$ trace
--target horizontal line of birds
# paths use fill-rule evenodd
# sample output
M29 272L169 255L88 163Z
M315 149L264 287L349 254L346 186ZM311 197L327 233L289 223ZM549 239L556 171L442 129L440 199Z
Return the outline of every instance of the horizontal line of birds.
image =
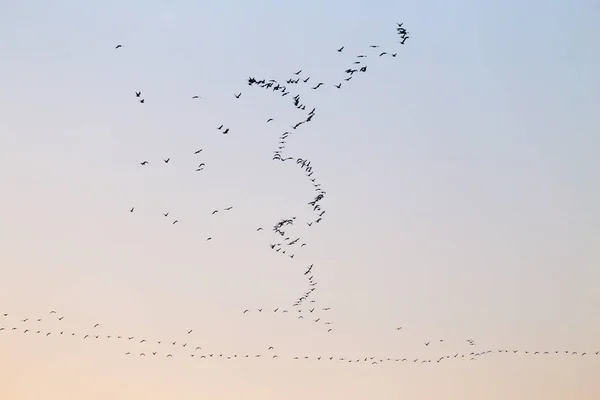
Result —
M387 362L403 362L424 364L434 362L439 363L446 360L466 360L475 361L481 357L495 353L515 355L519 354L535 356L540 355L565 355L582 357L587 356L600 356L600 350L590 351L556 350L549 351L537 350L503 349L463 352L458 352L433 358L411 357L350 356L343 357L330 355L324 356L286 356L275 354L275 346L269 346L265 354L226 354L204 349L200 346L190 345L186 342L180 343L180 349L190 349L187 357L203 359L215 358L226 359L261 358L298 360L329 361L336 361L352 363L362 363L379 364ZM69 333L65 331L45 332L35 328L30 329L15 326L7 331L25 334L30 333L48 337L54 333L54 336L79 337L83 339L112 339L149 345L155 343L133 336L119 336L95 334L78 334L74 332ZM177 353L166 351L152 351L139 352L127 351L124 355L149 356L163 356L167 358L178 357ZM178 341L156 341L156 345L163 345L168 347L177 346ZM95 324L92 329L100 329L102 324ZM0 333L8 329L0 325ZM470 345L474 345L473 339L466 340ZM194 330L190 329L186 334L191 335ZM20 322L29 322L28 317ZM57 320L62 321L64 317L58 317ZM2 317L8 317L8 314L3 314ZM49 314L57 314L54 310ZM431 342L425 342L426 347ZM36 322L42 322L41 318ZM245 310L244 313L251 311Z

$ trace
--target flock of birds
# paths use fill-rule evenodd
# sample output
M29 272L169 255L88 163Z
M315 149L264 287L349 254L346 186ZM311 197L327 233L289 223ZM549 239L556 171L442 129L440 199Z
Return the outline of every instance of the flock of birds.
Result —
M124 354L128 356L173 358L182 357L205 359L247 359L268 358L273 359L286 358L298 360L332 361L352 363L367 363L373 365L391 362L427 364L458 360L476 361L482 357L497 353L516 355L545 356L554 355L585 356L600 355L600 351L548 350L499 349L479 348L472 339L465 339L466 349L448 354L441 354L433 358L400 357L323 355L319 356L282 355L271 345L263 353L247 354L230 354L191 343L193 330L186 331L190 341L172 340L147 340L137 335L112 335L103 333L102 324L95 324L86 332L68 332L64 329L51 331L41 329L41 324L46 318L12 320L8 313L0 314L0 333L9 332L47 337L68 337L86 340L110 340L130 343L133 347ZM280 83L276 79L248 77L248 86L267 90L283 98L290 99L290 105L305 113L301 119L293 123L279 137L271 159L282 162L295 161L313 187L313 194L307 205L313 216L303 223L310 227L321 223L326 213L322 203L327 193L316 177L312 162L308 159L290 156L286 151L289 138L315 119L316 109L308 105L296 89L304 85L314 91L332 87L338 90L360 75L367 72L366 60L375 57L397 57L397 52L379 51L379 45L371 45L368 54L358 54L352 64L345 69L339 82L329 83L311 80L311 76L303 73L302 68ZM333 332L333 323L329 317L331 307L318 307L311 297L318 288L312 263L302 273L307 286L290 307L263 308L243 310L242 314L272 313L290 315L299 320L306 320L323 327L327 333ZM300 237L289 233L298 222L295 216L281 218L271 227L275 238L269 245L272 251L291 258L308 243ZM404 45L409 38L408 32L401 23L397 23L396 31L400 38L399 44ZM215 129L224 135L230 134L231 129L221 122ZM141 104L146 103L141 90L134 91L135 97ZM224 208L212 210L212 215L233 210L233 205ZM195 172L203 172L206 164L199 159ZM195 149L189 153L201 158L203 149ZM158 160L159 164L168 165L172 158L168 157ZM57 316L54 310L49 314L59 322L65 318ZM144 168L151 163L147 159L138 162ZM428 341L423 343L425 347L433 347L436 342ZM171 214L166 210L161 214L167 219ZM238 99L243 95L241 91L232 95ZM343 46L335 50L341 53L347 48ZM173 225L179 223L179 219L171 219ZM134 344L138 346L146 345L144 349L134 348ZM136 210L134 206L128 209L131 214ZM275 118L268 118L266 123L272 122ZM191 99L201 99L197 94ZM401 331L403 327L397 327L395 331ZM259 226L255 231L264 231ZM124 47L120 43L115 49ZM438 343L443 343L444 339L438 339ZM209 235L206 240L213 240Z
M48 318L26 318L16 321L9 313L0 314L0 334L4 332L38 336L47 338L60 337L92 341L97 340L108 340L127 343L132 347L123 354L127 356L147 357L211 359L230 360L267 358L272 359L305 360L356 363L375 365L387 363L401 363L424 364L457 361L476 361L481 358L495 354L534 356L568 356L573 357L600 356L600 350L588 351L581 351L572 349L532 350L534 349L479 348L473 339L465 339L465 344L469 350L463 350L446 354L439 354L433 357L395 356L364 356L317 355L285 355L278 352L273 345L266 347L263 352L255 353L228 353L216 349L206 348L204 344L192 343L194 329L190 329L185 332L188 340L151 340L137 335L111 334L104 333L103 325L99 323L90 326L86 332L74 332L59 328L52 331L42 329L43 323ZM60 322L64 320L64 316L58 316L55 310L49 311L49 317ZM435 342L429 341L423 343L425 347L433 346ZM290 310L273 309L269 311L285 313ZM257 309L256 312L266 312L270 310ZM323 308L319 311L328 311L330 308ZM437 343L443 343L444 339L438 339ZM317 310L309 309L310 314ZM252 310L243 310L245 314ZM397 332L403 329L399 326Z
M306 178L313 187L313 194L307 205L313 216L304 221L308 227L321 223L326 213L323 203L327 192L323 187L322 183L318 181L311 161L305 158L295 157L287 154L287 144L291 136L313 121L316 116L316 108L308 106L299 92L303 86L315 91L324 89L329 86L339 89L348 82L355 78L356 74L367 73L366 61L371 57L381 57L388 56L396 59L398 53L386 51L380 51L380 45L369 45L370 52L366 54L358 54L349 67L345 68L339 82L331 84L319 81L313 82L310 75L304 73L302 69L292 72L289 77L280 82L275 79L248 77L247 82L248 86L266 90L283 98L288 97L292 106L304 113L300 120L293 122L278 138L278 142L273 152L272 160L283 162L295 161L296 165L304 172ZM273 225L272 230L276 239L269 243L270 250L293 259L298 250L308 245L301 237L288 233L297 223L297 216L283 217ZM310 298L317 289L318 283L312 271L313 265L303 272L307 284L306 291L299 295L293 306L297 308ZM409 37L407 30L403 27L403 23L397 23L397 33L401 39L399 43L403 45ZM215 129L224 135L230 134L230 128L222 122ZM200 160L195 168L195 172L202 172L207 165ZM142 95L142 90L133 92L140 103L144 104L145 100ZM194 156L201 157L203 148L190 150ZM168 157L158 160L159 164L168 165L172 158ZM150 160L143 160L138 163L143 167L150 165ZM238 100L244 92L240 91L232 95ZM347 48L343 46L335 50L341 53ZM179 219L171 219L173 225L180 223ZM164 211L163 216L168 219L170 213ZM129 209L130 214L135 211L135 205ZM267 118L266 123L272 122L275 118ZM199 95L194 95L191 99L200 99ZM123 47L120 43L114 49L119 49ZM255 231L263 231L263 227L258 227ZM234 208L230 206L223 211L228 211ZM220 210L213 210L212 215L216 214ZM213 240L212 235L205 240ZM328 333L333 329L329 326Z

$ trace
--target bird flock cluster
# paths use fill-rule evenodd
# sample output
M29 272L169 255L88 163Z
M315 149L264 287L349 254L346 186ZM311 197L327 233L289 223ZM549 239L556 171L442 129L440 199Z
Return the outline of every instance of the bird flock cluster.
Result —
M387 56L393 58L397 57L398 52L380 51L380 45L369 45L369 51L364 54L357 54L351 65L340 71L340 78L338 82L330 83L319 81L313 82L310 76L301 69L291 73L287 78L281 81L269 78L248 77L246 81L248 86L266 90L290 101L290 105L302 112L303 116L290 124L288 129L282 132L273 154L272 160L283 162L293 161L303 171L313 188L313 193L307 202L307 206L313 216L304 222L309 228L322 222L326 212L323 202L327 193L315 175L314 166L309 159L288 155L287 150L288 141L292 135L298 132L309 123L313 122L317 114L316 108L308 105L300 93L303 87L313 91L325 90L329 87L339 90L358 75L368 72L366 62L371 58L379 58ZM275 239L269 243L270 250L293 259L297 251L306 246L307 242L300 237L292 234L293 229L298 223L296 216L282 217L272 227ZM299 295L293 306L299 308L317 289L318 284L312 264L303 271L306 283L306 291ZM407 32L402 23L397 23L397 33L401 39L399 43L403 45L409 37ZM225 122L220 122L215 125L216 130L225 136L232 133ZM133 92L140 103L145 104L141 89ZM204 149L191 149L189 154L200 157ZM200 161L195 168L195 172L203 172L206 164ZM158 164L167 165L171 162L171 157L164 157ZM143 167L150 165L150 160L143 160L138 163ZM236 99L240 99L244 93L240 91L232 95ZM337 53L345 52L346 45L336 49ZM162 215L166 218L170 217L170 212L165 210ZM181 221L173 218L170 222L174 225ZM276 118L268 118L265 123L272 123ZM129 210L131 214L137 209L133 205ZM193 95L192 100L201 99L199 95ZM256 227L257 232L264 231L263 227ZM221 211L229 211L234 207L230 206ZM207 236L206 241L213 240L212 236ZM117 45L114 49L121 49L123 45ZM331 332L333 328L327 326L327 332ZM222 210L213 210L213 215ZM301 314L298 318L304 318Z
M44 318L14 318L7 313L0 314L0 333L15 333L53 338L57 336L90 341L97 340L108 340L128 343L132 347L124 354L128 356L177 358L182 357L202 359L256 359L260 358L347 362L375 365L392 362L423 364L462 360L475 361L484 356L495 354L542 356L599 356L600 351L511 349L501 348L483 348L477 345L473 339L465 339L462 345L466 347L449 354L440 354L434 357L428 356L419 358L395 355L380 356L364 355L360 357L344 355L326 355L314 356L281 354L271 345L264 352L251 354L231 354L215 349L207 349L204 344L192 344L194 329L187 330L186 340L151 340L139 335L107 334L102 324L96 324L84 332L75 332L64 329L43 330L44 322L49 318L62 322L65 316L58 316L56 311L50 311L50 315ZM273 239L268 245L272 251L293 259L296 253L308 244L302 238L293 234L293 227L305 223L309 228L322 222L326 212L322 203L327 193L317 179L312 162L305 158L290 156L286 151L289 138L314 120L317 114L316 109L306 103L299 92L303 86L313 91L331 89L340 90L358 76L367 72L367 61L373 58L389 57L396 58L398 54L389 50L379 51L379 45L371 45L365 54L357 54L351 65L342 71L338 82L329 83L311 80L311 76L301 69L291 73L289 77L281 82L270 78L247 77L247 86L266 90L290 101L290 105L303 113L302 118L294 122L280 135L271 160L283 162L294 161L297 166L302 169L314 190L306 204L313 216L306 221L300 223L295 216L283 217L272 225ZM322 327L328 334L333 331L333 322L329 317L331 308L317 305L311 297L319 285L313 270L315 264L310 264L301 272L307 288L289 307L261 308L243 310L242 315L250 315L271 313L307 321ZM203 172L206 165L201 159L203 149L191 149L189 153L198 158L196 172ZM400 39L399 44L404 45L409 38L408 32L401 23L397 23L396 31ZM232 133L225 123L217 123L214 128L224 136ZM140 104L145 104L142 90L134 90L135 97ZM423 342L425 348L433 348L444 339ZM212 215L233 210L233 206L212 210ZM171 161L171 157L165 157L157 163L166 167ZM140 160L141 167L146 167L152 163L147 160ZM167 210L162 210L162 216L167 219L172 214ZM334 50L341 54L347 47L343 46ZM234 98L241 99L242 91L233 94ZM179 218L170 220L172 225L179 223ZM129 212L134 214L135 206L130 206ZM275 118L267 118L266 123L273 122ZM118 44L114 50L121 49L124 45ZM192 100L202 99L197 95L193 95ZM256 227L257 232L264 231L263 227ZM400 332L404 329L397 326L396 331ZM214 239L208 235L207 241Z

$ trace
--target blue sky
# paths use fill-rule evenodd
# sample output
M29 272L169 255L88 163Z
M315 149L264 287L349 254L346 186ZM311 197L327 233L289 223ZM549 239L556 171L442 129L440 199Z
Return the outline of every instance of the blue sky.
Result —
M101 321L103 332L135 332L135 336L185 341L190 328L202 346L226 353L261 352L273 344L283 360L274 362L198 364L187 360L122 359L128 344L0 335L0 351L9 385L0 388L0 396L14 399L137 398L267 398L402 398L527 399L598 399L599 358L503 356L459 364L357 366L293 362L289 357L325 355L429 358L469 351L465 338L476 338L479 348L599 350L598 292L600 172L597 106L600 102L598 5L592 2L421 2L359 1L253 2L63 1L51 4L34 0L0 5L0 185L3 209L0 231L0 304L10 315L7 327L25 318L43 318L43 330L69 329L82 334ZM280 134L305 117L284 98L245 84L248 77L285 80L302 68L302 76L327 83L322 89L294 88L316 111L315 118L292 135L286 149L290 156L308 158L327 195L323 203L328 217L316 228L304 226L315 191L296 164L271 161ZM314 297L319 307L330 307L331 334L294 319L240 314L245 309L288 307L306 287L302 272L311 263L320 286ZM271 225L289 215L301 221L296 232L308 245L291 260L270 251ZM359 54L367 54L368 71L345 83L343 72ZM399 46L394 24L403 21L412 38ZM45 322L50 308L66 316L63 322ZM398 53L397 58L378 57L373 45ZM167 212L180 222L174 226L161 215ZM231 128L226 137L215 128L221 124ZM200 161L207 165L202 174L193 171ZM145 103L138 103L133 92L142 91ZM232 205L231 213L210 213Z

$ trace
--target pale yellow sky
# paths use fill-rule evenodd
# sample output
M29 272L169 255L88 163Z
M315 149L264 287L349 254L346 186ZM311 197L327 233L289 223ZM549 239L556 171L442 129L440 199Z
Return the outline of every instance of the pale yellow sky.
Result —
M0 45L0 337L0 400L126 399L325 399L596 400L600 398L600 293L597 289L600 260L600 168L597 106L600 102L597 6L586 1L559 4L508 2L368 2L248 3L230 0L208 5L190 2L26 2L0 6ZM315 177L326 192L323 221L308 227L314 216L307 204L316 193L296 163L271 161L279 136L307 116L289 104L295 92L316 112L314 119L289 137L285 155L311 159ZM286 81L299 69L314 82L327 82L319 91L295 85L287 98L245 84L248 76ZM292 260L268 248L279 239L270 230L278 220L297 217L289 238L302 238ZM367 54L368 71L349 82L341 80L357 54ZM301 308L291 305L309 286L304 271L312 263L317 288ZM413 36L405 46L398 45L394 27L401 19ZM378 49L398 53L397 57L378 57ZM224 136L216 129L222 123L232 131ZM142 106L134 96L141 89L146 100ZM205 171L193 171L203 161Z

